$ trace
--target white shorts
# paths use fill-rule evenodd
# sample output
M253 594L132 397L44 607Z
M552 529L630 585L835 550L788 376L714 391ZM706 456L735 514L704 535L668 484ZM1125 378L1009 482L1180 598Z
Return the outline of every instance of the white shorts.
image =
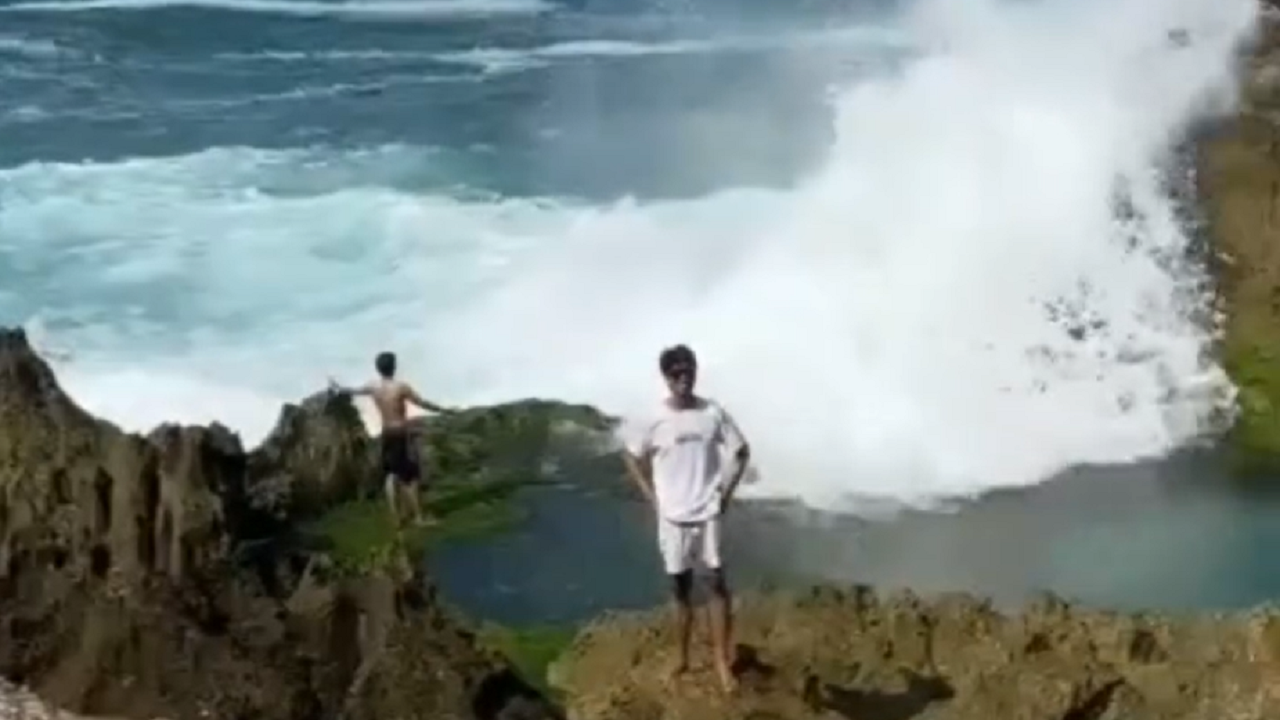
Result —
M675 523L659 517L658 522L658 541L665 571L669 576L693 570L709 571L721 569L721 542L720 521L717 517L704 522L692 523Z

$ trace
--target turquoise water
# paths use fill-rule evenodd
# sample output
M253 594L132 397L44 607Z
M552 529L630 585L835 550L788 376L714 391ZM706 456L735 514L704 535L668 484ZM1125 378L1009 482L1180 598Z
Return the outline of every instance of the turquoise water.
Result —
M1099 607L1173 611L1241 609L1280 601L1280 572L1273 556L1280 543L1280 486L1267 478L1245 486L1224 476L1222 459L1214 453L1194 453L1161 463L1079 469L1038 487L995 493L939 513L910 512L876 520L827 515L795 506L741 504L729 517L726 552L730 577L744 590L826 583L869 583L886 590L909 588L921 593L966 591L990 597L1012 609L1043 590ZM578 623L609 609L654 607L667 599L648 508L627 492L621 478L598 477L529 495L530 518L518 531L501 539L445 547L427 563L447 595L472 612L506 623Z

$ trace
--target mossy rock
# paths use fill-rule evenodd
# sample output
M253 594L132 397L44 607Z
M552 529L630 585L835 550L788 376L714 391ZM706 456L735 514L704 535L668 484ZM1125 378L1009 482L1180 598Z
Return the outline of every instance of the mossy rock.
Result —
M1230 349L1224 360L1228 372L1237 386L1237 417L1228 438L1228 445L1233 470L1238 474L1247 475L1268 474L1280 471L1280 341L1264 344L1240 341Z
M557 459L556 441L576 438L584 441L593 434L608 432L615 422L590 406L570 405L551 401L526 400L500 405L468 409L456 414L429 417L416 421L422 467L430 478L455 478L486 473L538 475Z
M1280 26L1263 25L1243 83L1243 107L1235 116L1221 120L1200 139L1197 175L1204 215L1215 251L1213 267L1222 310L1226 318L1221 354L1224 368L1238 389L1236 416L1226 442L1233 470L1240 475L1274 474L1280 471L1280 250L1280 213L1275 189L1280 186L1280 129L1272 118L1280 108L1280 85L1267 81L1263 66L1274 67L1273 57L1280 46Z
M367 572L393 567L398 563L412 562L421 557L437 542L492 535L516 527L525 514L512 499L522 484L504 480L446 481L423 498L423 509L436 519L436 523L422 527L406 526L397 530L385 500L380 497L356 500L337 506L306 527L304 531L312 548L328 555L339 572L345 575Z
M544 625L520 627L511 627L488 622L480 629L479 636L481 644L510 660L525 682L552 696L556 694L548 679L549 668L567 651L575 639L578 629L570 625Z
M473 408L454 414L416 420L425 481L419 488L424 511L437 520L434 525L396 529L387 506L381 477L372 477L363 496L336 506L305 527L303 534L309 547L329 555L339 573L350 574L411 565L437 542L489 536L514 528L526 516L515 497L521 488L547 479L547 468L577 455L589 460L598 454L591 445L613 422L592 408L545 401L523 401L498 406Z

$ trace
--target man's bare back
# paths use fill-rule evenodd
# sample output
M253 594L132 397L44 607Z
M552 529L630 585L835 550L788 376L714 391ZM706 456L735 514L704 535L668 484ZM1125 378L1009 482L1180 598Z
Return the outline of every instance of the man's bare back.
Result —
M365 393L371 397L378 411L383 430L404 428L407 421L407 407L410 403L427 410L443 411L444 409L427 402L417 395L413 388L403 381L392 379L379 379L368 384L365 388Z
M440 413L452 412L436 403L425 400L407 383L396 379L396 359L393 353L383 352L374 359L378 378L357 388L345 388L330 380L331 390L358 396L368 396L373 400L381 421L382 431L379 441L382 468L385 476L388 501L394 517L398 518L396 498L405 486L417 483L421 476L421 470L408 425L407 406L412 404L424 410ZM422 524L416 491L405 493L416 522Z

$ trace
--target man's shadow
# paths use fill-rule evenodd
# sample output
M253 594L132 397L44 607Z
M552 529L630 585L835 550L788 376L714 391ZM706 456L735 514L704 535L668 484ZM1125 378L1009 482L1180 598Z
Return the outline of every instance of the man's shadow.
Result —
M921 713L931 704L953 698L954 690L944 679L924 676L903 670L908 687L903 691L896 693L848 688L822 682L816 675L810 675L804 682L803 699L813 712L818 713L830 711L850 720L907 720ZM757 649L749 645L740 644L735 647L734 670L743 686L766 690L778 673L778 669L761 658Z
M903 669L902 673L908 686L902 692L888 692L842 687L829 683L823 683L814 675L806 679L804 694L806 703L815 711L831 711L850 720L907 720L923 712L933 703L953 699L955 690L940 677L928 677Z

